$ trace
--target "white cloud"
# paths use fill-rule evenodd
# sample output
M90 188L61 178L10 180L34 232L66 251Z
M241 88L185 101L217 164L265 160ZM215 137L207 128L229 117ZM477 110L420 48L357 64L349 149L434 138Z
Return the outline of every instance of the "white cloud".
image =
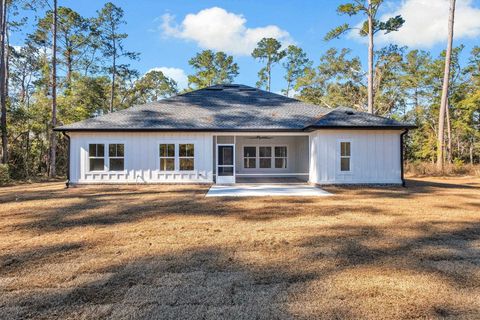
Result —
M378 34L378 40L382 43L394 43L414 47L425 48L429 48L437 43L446 41L447 37L448 26L449 0L404 0L399 7L395 10L382 16L382 20L393 16L400 15L405 19L405 23L398 31L387 34ZM455 15L454 39L465 38L473 38L480 35L480 8L473 7L472 0L457 0Z
M240 14L232 13L218 7L214 7L202 10L195 14L187 14L180 24L175 24L175 18L169 14L162 15L162 22L160 27L164 37L173 37L196 42L200 48L224 51L230 54L241 55L248 55L252 52L259 40L265 37L272 37L277 39L285 45L293 42L288 32L275 25L268 25L263 27L251 28L246 27L247 20Z
M156 67L151 69L146 72L147 73L151 71L160 71L166 76L176 81L178 85L178 89L180 90L184 89L188 87L188 78L184 70L180 68L168 67Z

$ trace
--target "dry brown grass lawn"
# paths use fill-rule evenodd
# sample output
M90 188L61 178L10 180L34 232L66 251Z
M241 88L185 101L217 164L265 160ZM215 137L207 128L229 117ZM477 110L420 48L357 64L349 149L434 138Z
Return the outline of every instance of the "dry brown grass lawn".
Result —
M239 198L231 199L205 198L206 186L102 186L65 189L62 183L46 183L0 188L0 318L152 318L167 319L200 318L236 319L275 318L480 318L480 178L451 178L409 180L407 188L328 188L337 195L327 198Z

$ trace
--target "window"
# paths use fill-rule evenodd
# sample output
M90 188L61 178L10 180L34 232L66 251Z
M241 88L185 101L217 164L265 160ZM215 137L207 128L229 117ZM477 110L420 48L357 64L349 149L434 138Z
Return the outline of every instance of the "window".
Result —
M272 166L272 158L271 160L272 154L272 147L268 146L269 147L259 147L259 158L260 168L271 168Z
M256 147L246 147L248 146L244 147L244 168L256 168L256 156L257 152L256 151Z
M160 162L160 171L174 171L175 169L175 145L173 144L160 144L159 148Z
M124 169L124 144L109 144L109 170L112 171L123 171Z
M340 171L350 171L350 169L351 147L350 142L341 142L340 145Z
M275 168L287 168L287 147L283 146L279 146L281 147L275 147Z
M89 144L89 170L92 171L104 171L105 169L105 159L104 144Z
M194 144L179 144L179 164L180 170L185 171L189 171L194 170Z

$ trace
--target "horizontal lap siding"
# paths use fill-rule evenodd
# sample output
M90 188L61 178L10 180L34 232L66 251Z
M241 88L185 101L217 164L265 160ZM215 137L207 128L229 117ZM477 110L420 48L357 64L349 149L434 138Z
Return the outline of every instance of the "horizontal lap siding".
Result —
M191 182L200 183L213 181L212 154L212 134L208 133L151 133L147 132L97 133L70 133L71 139L71 151L70 155L71 173L71 183L128 183ZM88 147L89 143L102 143L106 145L110 143L123 143L125 147L125 170L121 172L88 172ZM170 172L163 172L159 170L159 143L193 143L195 147L195 170L187 172L178 171ZM107 145L104 152L109 152Z
M312 133L310 145L311 150L310 173L310 181L314 183L325 184L380 183L401 183L400 142L400 131L362 130L319 130ZM347 173L340 172L340 141L351 141L351 172Z

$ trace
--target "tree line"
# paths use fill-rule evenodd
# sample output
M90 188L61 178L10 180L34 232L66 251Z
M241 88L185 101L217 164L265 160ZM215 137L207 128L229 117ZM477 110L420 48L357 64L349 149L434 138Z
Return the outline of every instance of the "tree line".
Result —
M57 0L28 1L18 0L0 0L0 49L1 127L2 141L1 158L10 175L15 179L62 175L66 172L66 139L51 130L57 125L66 124L140 104L156 101L179 93L178 83L156 69L142 75L131 66L131 62L140 59L139 53L126 49L125 44L128 34L122 32L126 23L123 10L112 3L107 3L92 17L84 17L69 7L57 6ZM407 141L406 158L411 161L438 162L439 158L450 163L478 163L480 159L480 46L466 53L463 45L449 48L438 56L433 56L427 51L391 45L380 48L374 48L373 35L379 32L394 32L403 26L403 19L399 15L380 22L376 17L383 0L367 0L339 5L337 13L350 16L364 14L365 22L358 32L369 39L367 67L365 72L360 58L346 48L330 48L315 61L310 59L305 51L297 45L284 45L274 38L261 39L250 55L261 64L256 85L270 92L273 72L283 72L283 94L311 103L333 108L344 106L415 123L419 128L411 132ZM195 55L188 61L193 71L188 77L188 86L184 92L216 84L232 83L241 71L233 56L220 51L204 50ZM34 27L21 47L10 46L9 37L29 23ZM336 38L355 28L344 23L326 34L325 41ZM43 11L43 15L30 22L20 14L28 10ZM466 63L460 63L462 57L469 55ZM442 128L442 114L447 128Z

